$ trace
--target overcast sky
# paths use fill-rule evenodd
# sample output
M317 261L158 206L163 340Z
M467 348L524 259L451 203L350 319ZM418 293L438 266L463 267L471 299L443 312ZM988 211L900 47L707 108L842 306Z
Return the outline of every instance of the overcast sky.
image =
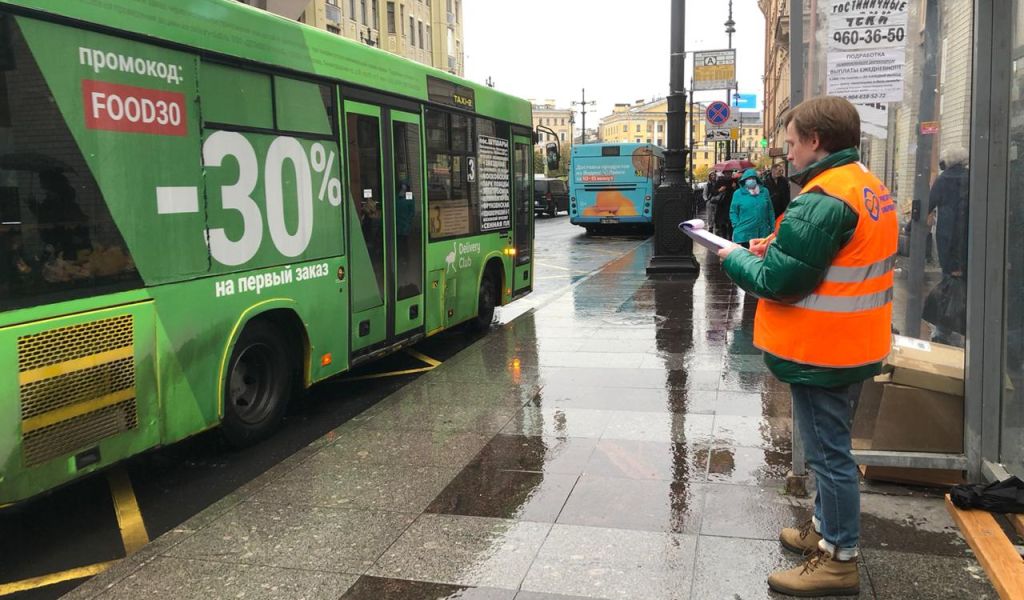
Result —
M671 0L515 0L509 3L492 0L463 0L466 78L482 83L491 76L497 89L525 98L555 99L559 108L567 108L570 101L578 101L585 86L588 100L597 100L596 111L587 115L588 129L597 125L599 118L609 114L614 104L665 96L668 92ZM737 31L732 41L737 51L739 92L756 94L761 108L764 41L764 19L755 0L734 0L733 15ZM686 50L715 50L729 47L724 25L728 15L728 0L689 0L686 18ZM697 100L725 99L725 91L697 94ZM687 56L687 82L690 77L692 58Z

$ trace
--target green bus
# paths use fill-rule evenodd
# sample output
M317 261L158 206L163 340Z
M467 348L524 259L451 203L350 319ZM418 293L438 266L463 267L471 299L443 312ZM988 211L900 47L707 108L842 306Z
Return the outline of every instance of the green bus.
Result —
M530 103L393 55L229 0L0 0L0 504L16 503L136 454L220 426L228 440L241 446L262 438L278 426L290 397L312 384L459 324L489 327L495 308L531 291L533 282L532 119Z

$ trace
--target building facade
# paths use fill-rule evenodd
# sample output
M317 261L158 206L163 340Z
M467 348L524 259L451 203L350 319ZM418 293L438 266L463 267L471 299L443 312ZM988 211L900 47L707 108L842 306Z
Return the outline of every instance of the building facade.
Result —
M292 18L314 27L379 48L459 76L464 75L464 58L462 0L304 0L300 1L240 0L244 3L277 13L287 18Z
M567 147L572 145L572 141L575 134L573 130L574 120L572 110L567 108L557 108L554 100L549 99L541 101L530 99L533 109L533 124L535 131L538 126L543 126L555 132L554 138L550 133L538 132L539 138L536 148L542 149L545 143L557 139L562 146L563 152L567 152Z
M789 0L759 0L758 4L765 18L764 55L764 108L763 123L764 137L768 140L768 149L776 149L776 154L784 147L784 129L782 119L790 104L790 58L789 54L790 32Z
M667 99L661 98L650 101L638 100L631 104L625 103L616 104L611 114L600 119L598 131L600 141L605 142L636 143L650 143L663 147L667 147ZM695 144L693 162L695 172L705 166L709 168L714 164L715 155L713 145L705 143L705 125L702 106L694 105L693 109L697 117L693 123ZM690 105L686 105L686 120L683 140L690 140Z

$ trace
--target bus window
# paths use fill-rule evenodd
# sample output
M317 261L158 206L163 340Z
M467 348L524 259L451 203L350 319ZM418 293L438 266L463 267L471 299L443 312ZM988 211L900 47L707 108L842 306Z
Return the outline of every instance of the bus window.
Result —
M68 128L18 27L6 16L0 24L8 34L0 38L0 55L13 57L0 77L0 131L9 142L0 156L0 310L67 300L142 285L135 264L85 160Z
M467 116L428 108L426 121L428 145L427 153L428 193L428 219L430 239L434 240L479 233L477 197L475 188L468 180L468 158L475 158L474 151L472 122Z
M275 89L277 128L281 130L324 135L331 135L334 130L333 124L334 104L330 87L283 77L275 76ZM301 106L304 110L295 110L295 106Z
M208 62L203 62L200 67L200 92L204 122L272 129L274 125L273 105L270 76Z
M422 215L421 210L422 188L419 126L410 123L395 121L393 126L396 202L395 206L396 240L396 255L397 299L404 300L421 294L421 284L423 275L422 228Z

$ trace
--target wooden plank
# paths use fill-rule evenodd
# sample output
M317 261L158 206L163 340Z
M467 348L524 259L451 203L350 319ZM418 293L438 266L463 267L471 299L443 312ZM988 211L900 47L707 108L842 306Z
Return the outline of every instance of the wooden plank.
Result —
M1011 514L1006 515L1010 522L1013 528L1016 532L1019 537L1024 538L1024 515L1020 514Z
M952 503L948 493L946 499L947 509L958 526L986 572L989 579L1003 600L1017 600L1024 599L1024 563L1012 544L991 514L980 510L960 510Z

